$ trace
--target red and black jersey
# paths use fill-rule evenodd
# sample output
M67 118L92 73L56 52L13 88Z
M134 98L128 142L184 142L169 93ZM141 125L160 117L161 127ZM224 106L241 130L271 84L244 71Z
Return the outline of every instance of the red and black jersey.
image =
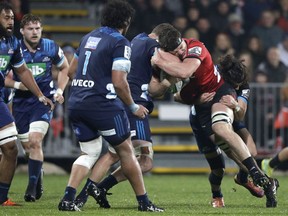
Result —
M224 82L219 73L216 66L213 63L212 58L209 52L203 43L195 39L187 39L183 38L187 45L187 52L185 58L197 58L202 62L195 72L189 79L190 79L187 85L186 85L181 89L180 94L183 101L188 104L194 104L196 98L202 94L206 92L213 92L217 90Z

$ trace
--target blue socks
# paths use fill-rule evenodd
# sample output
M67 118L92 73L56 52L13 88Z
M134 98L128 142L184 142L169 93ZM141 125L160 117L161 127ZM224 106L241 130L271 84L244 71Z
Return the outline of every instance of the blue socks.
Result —
M100 187L98 188L103 188L107 190L105 191L107 191L113 187L114 185L118 184L117 180L116 179L113 175L110 175L108 176L96 186Z
M10 186L10 184L2 183L0 181L0 204L1 204L7 200L8 199L7 195L8 197L8 193Z
M74 201L76 192L76 189L69 186L67 186L65 190L65 194L63 198L64 200L73 201Z

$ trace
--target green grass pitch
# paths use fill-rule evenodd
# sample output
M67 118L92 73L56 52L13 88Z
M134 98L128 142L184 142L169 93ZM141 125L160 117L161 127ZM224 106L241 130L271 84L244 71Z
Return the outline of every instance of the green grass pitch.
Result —
M128 182L123 182L109 190L113 193L108 199L112 207L111 209L100 209L91 196L81 212L62 212L58 211L57 206L59 201L62 197L69 177L68 175L61 176L49 175L44 175L44 193L41 199L33 203L26 203L23 198L27 183L27 176L23 174L16 174L9 195L11 199L23 205L20 207L0 207L0 215L15 216L48 216L68 215L119 216L129 216L154 214L182 216L189 215L235 215L239 216L248 215L288 215L288 205L287 192L288 190L287 177L283 176L279 176L280 186L278 190L278 208L265 208L265 197L260 199L254 197L244 188L234 183L233 176L228 175L224 177L222 186L226 207L216 209L211 207L209 203L211 199L210 188L208 182L207 175L149 175L145 176L145 182L150 200L160 207L166 208L164 213L145 213L137 211L137 204L135 196Z

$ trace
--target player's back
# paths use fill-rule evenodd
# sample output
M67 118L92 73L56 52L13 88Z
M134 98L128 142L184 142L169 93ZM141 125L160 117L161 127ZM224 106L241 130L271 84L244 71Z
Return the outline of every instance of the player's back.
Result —
M78 65L76 75L72 82L68 108L81 110L102 109L104 108L113 110L113 106L111 106L111 102L119 107L119 101L115 92L112 82L111 74L113 61L116 59L126 58L130 59L130 52L127 53L130 48L130 42L116 30L108 27L102 27L95 30L84 36L80 43L80 45L76 52L78 59Z
M131 69L128 75L128 80L132 95L133 99L137 102L145 102L152 99L148 95L148 85L151 79L153 71L151 64L151 58L155 50L155 47L160 47L156 40L151 38L145 33L141 33L134 38L131 43L132 52L131 55Z

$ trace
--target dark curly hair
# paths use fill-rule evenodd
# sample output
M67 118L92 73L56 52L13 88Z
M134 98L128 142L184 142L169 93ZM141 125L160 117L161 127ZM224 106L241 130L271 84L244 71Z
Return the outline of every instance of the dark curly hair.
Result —
M8 2L7 1L3 1L1 2L0 0L0 12L2 12L2 10L13 10L13 9L12 5Z
M232 55L227 55L222 57L221 56L218 67L221 75L223 77L224 81L232 85L233 87L238 86L239 86L248 82L247 70L245 65L243 64L243 60L239 60Z
M130 23L130 19L132 19L134 15L135 11L131 5L127 2L123 0L112 0L107 3L104 8L102 12L101 21L101 25L111 27L111 28L122 29L126 28Z
M181 33L175 28L171 25L170 26L166 26L161 32L158 37L160 47L165 51L167 52L175 50L181 43L182 42Z

